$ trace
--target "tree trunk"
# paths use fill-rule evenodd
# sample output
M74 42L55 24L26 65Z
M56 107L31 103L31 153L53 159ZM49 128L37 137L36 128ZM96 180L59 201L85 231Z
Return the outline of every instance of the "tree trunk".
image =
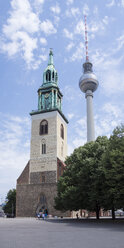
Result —
M116 208L112 207L112 219L115 220L115 209Z
M96 219L99 219L99 213L100 209L98 205L96 205Z

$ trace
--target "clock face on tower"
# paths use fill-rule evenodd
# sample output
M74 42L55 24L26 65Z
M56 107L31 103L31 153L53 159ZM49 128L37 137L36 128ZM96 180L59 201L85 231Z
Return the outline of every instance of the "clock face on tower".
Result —
M44 98L45 102L45 109L50 109L50 94L48 93L45 94L45 100Z

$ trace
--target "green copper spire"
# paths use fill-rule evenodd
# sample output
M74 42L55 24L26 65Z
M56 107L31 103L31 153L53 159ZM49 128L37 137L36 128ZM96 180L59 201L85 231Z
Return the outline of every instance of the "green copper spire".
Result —
M61 108L62 94L59 89L58 84L58 75L53 63L53 53L52 49L50 49L49 56L48 65L43 74L43 83L39 89L38 90L38 111L50 111L56 109L60 110L61 112Z
M47 87L51 85L57 85L58 83L58 75L53 63L53 53L52 49L50 49L49 56L48 65L43 74L43 86L47 86Z
M48 112L54 111L58 111L67 123L69 123L68 122L64 115L63 115L61 107L62 107L62 98L63 96L58 86L58 74L54 66L53 59L53 52L51 48L49 54L48 64L43 74L43 82L39 89L38 90L38 109L29 113L32 115Z

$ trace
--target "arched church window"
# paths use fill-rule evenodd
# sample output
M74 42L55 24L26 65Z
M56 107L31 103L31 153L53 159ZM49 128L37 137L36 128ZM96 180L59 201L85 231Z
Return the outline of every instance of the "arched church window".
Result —
M64 146L63 142L62 141L61 150L61 155L63 158L63 152L64 148L63 150Z
M40 126L40 135L48 134L48 122L46 120L42 120L44 121L41 121Z
M52 73L52 80L54 80L54 70Z
M51 73L49 69L46 73L46 81L51 81Z
M58 77L57 73L56 71L55 78L56 83L58 79Z
M61 124L60 131L60 135L63 140L64 138L64 129L63 124Z
M45 175L42 175L41 179L42 183L45 183Z
M46 142L44 138L41 143L41 152L42 154L46 154Z
M42 154L46 154L46 144L42 144Z

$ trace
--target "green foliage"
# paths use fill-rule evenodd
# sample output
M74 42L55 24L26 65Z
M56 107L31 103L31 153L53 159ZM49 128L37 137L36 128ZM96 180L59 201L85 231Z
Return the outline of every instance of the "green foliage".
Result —
M58 195L55 201L57 209L62 210L72 210L85 209L89 210L96 211L100 208L101 194L101 187L99 187L102 180L102 166L100 166L101 157L103 153L106 149L108 141L107 137L98 137L96 141L85 144L84 146L74 150L73 154L66 159L67 168L63 175L60 179L58 183Z
M6 214L10 214L13 218L15 216L16 212L16 189L12 189L11 191L10 189L8 193L7 194L5 207L4 205L3 209Z
M104 208L109 209L113 209L111 208L117 209L122 208L124 205L124 125L121 125L121 126L114 129L113 133L110 137L107 151L103 156L102 164L103 163L104 163L105 181L105 186L104 193L106 200L104 203Z
M55 200L55 205L56 209L64 211L69 210L73 210L86 209L90 211L96 211L97 218L99 218L99 212L100 208L109 209L113 209L113 219L114 217L114 210L120 208L124 207L124 124L115 129L109 139L105 136L97 138L95 142L90 142L79 148L75 149L73 153L66 159L66 163L67 167L63 175L58 182L58 192L57 196Z

